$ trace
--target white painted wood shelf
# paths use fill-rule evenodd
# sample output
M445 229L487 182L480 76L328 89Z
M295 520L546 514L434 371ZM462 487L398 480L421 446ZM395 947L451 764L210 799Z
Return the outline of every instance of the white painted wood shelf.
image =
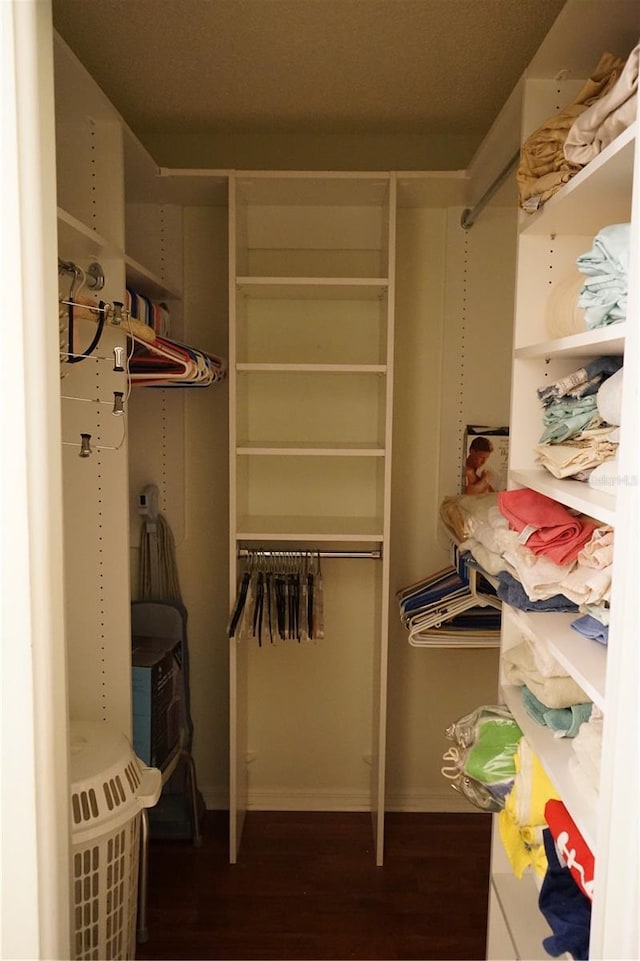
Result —
M617 690L630 682L620 664L630 662L629 645L637 645L637 633L626 628L630 614L616 598L628 595L629 565L633 567L637 591L637 552L634 545L631 491L593 489L586 482L556 478L535 460L544 428L537 390L602 355L624 357L626 372L629 343L633 343L632 367L637 361L638 304L632 295L633 279L630 273L629 321L554 338L549 331L578 328L577 301L581 280L575 259L590 250L599 231L607 225L630 222L637 251L638 214L631 209L638 163L635 151L638 127L635 122L553 195L535 215L520 214L519 225L510 436L509 488L528 487L601 524L614 526L616 540L608 647L580 634L570 624L579 614L552 612L524 612L504 607L502 645L504 651L523 638L540 639L605 717L600 792L585 792L572 774L570 762L576 760L571 739L555 737L551 729L534 721L523 705L521 687L502 685L501 694L596 858L596 883L591 920L590 955L592 960L626 956L619 946L638 939L621 915L613 922L614 905L625 897L624 883L609 847L617 841L611 828L614 805L621 822L638 817L636 811L624 811L624 770L612 778L616 763L616 727L628 711ZM522 85L522 130L532 131L564 105L556 99L561 94L562 43L578 31L603 50L611 42L617 49L623 32L630 52L637 42L637 11L622 1L612 5L596 0L591 4L589 27L583 20L584 6L576 0L569 0L536 58L538 63L556 64L547 81L525 75ZM538 909L538 890L531 877L520 882L508 874L508 864L494 819L488 949L490 958L547 958L541 943L548 928ZM625 373L620 455L626 442L637 461L637 406L626 402L627 392L636 388ZM632 885L637 884L637 860L630 858ZM593 66L585 54L583 68L585 78ZM637 739L634 735L630 749L637 764ZM628 857L622 844L618 846L618 858ZM617 823L614 832L624 832L623 823ZM575 289L574 301L563 295ZM637 701L637 686L630 699Z
M324 545L348 557L359 545L369 557L373 547L380 555L367 604L375 617L367 652L374 673L369 804L374 817L375 860L381 865L383 856L390 507L396 183L395 174L279 171L234 174L230 191L230 520L231 604L235 599L239 556L248 548L312 549ZM246 761L249 733L243 719L252 715L247 698L248 655L246 645L231 638L231 806L230 858L237 858L244 814L250 802ZM331 609L331 597L325 594L325 609Z

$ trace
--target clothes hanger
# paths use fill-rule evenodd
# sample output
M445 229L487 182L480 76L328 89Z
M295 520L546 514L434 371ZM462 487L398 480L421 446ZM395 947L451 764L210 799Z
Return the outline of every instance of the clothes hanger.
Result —
M416 646L487 646L488 641L493 643L499 626L489 610L501 610L502 603L493 592L493 586L474 565L470 564L468 552L461 552L454 543L452 550L452 564L402 590L397 593L402 623L409 631L409 642Z

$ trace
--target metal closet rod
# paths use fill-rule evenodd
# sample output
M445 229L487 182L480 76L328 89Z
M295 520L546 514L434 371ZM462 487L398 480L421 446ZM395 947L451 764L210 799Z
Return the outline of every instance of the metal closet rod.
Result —
M461 227L466 230L472 227L477 217L498 190L507 179L518 164L520 159L520 151L518 151L492 183L475 205L471 208L467 208L462 212L460 223Z
M259 554L265 556L273 556L277 557L293 554L310 554L324 558L378 559L382 557L382 550L360 551L337 550L295 549L290 551L284 550L265 550L260 548L250 549L243 548L238 550L238 558L244 558Z

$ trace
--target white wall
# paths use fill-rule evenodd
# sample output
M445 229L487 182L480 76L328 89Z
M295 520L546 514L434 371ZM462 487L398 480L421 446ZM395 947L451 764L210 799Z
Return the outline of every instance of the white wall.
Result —
M391 587L394 592L437 570L448 562L445 540L438 530L438 507L443 495L459 491L463 431L466 423L504 424L508 422L514 255L513 250L514 211L487 208L470 232L459 228L461 210L401 209L398 221L398 306L397 310ZM411 647L392 602L390 642L389 729L387 773L387 800L389 809L441 810L471 807L452 791L440 774L441 758L448 745L443 732L451 722L483 703L493 703L497 692L497 650L437 650Z
M174 537L182 597L188 612L188 633L191 662L191 709L194 726L194 749L198 779L211 807L224 807L228 799L228 642L225 635L228 613L228 397L226 382L208 388L174 389L134 388L130 402L129 446L132 596L137 599L141 519L137 513L137 495L148 483L159 488L159 511L166 517ZM183 265L185 293L182 316L185 343L227 356L227 210L221 207L185 208Z

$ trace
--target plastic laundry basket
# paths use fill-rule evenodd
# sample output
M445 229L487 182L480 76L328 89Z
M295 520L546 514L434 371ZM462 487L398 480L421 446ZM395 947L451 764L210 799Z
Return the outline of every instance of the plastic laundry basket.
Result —
M161 776L158 770L146 767L136 756L127 738L104 722L71 721L71 734L72 900L72 957L78 960L113 961L135 957L137 899L141 810L157 803L161 789Z

